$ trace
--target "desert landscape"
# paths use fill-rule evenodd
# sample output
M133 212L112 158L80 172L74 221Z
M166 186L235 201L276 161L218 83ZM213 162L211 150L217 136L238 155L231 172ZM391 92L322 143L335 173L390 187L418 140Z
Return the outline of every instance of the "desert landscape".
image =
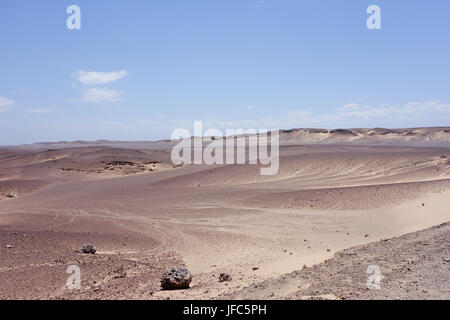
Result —
M114 141L40 143L0 147L0 299L450 299L450 292L450 128L389 129L353 129L349 130L295 129L280 132L280 170L276 176L260 176L259 165L173 165L170 158L170 151L177 141L136 142ZM184 290L161 290L161 275L172 268L187 268L192 274L191 288ZM368 289L366 269L371 265L379 265L381 276L380 289ZM68 276L67 267L77 265L81 271L81 289L67 289ZM98 251L94 254L84 254L82 250L84 244L94 244Z

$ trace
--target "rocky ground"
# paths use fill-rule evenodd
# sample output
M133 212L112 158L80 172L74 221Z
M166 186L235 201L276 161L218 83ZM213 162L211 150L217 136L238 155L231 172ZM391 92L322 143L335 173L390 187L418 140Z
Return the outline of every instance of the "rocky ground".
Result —
M27 232L7 230L0 230L0 243L5 244L0 249L0 281L1 285L0 299L151 299L154 292L160 290L160 278L163 273L173 267L180 267L184 265L176 254L162 250L158 243L154 242L147 238L139 238L125 235L123 236L88 233L71 233L46 231L40 232ZM81 285L79 289L69 289L66 282L73 273L68 267L75 266L80 268L80 275ZM82 254L82 248L86 241L95 244L98 251L94 254Z
M221 297L227 299L344 299L450 299L450 222L429 229L401 236L347 249L337 253L334 257L320 264L273 279L258 283L235 292ZM367 273L368 266L379 266L381 276L378 289L369 289L367 285L368 278L373 274Z

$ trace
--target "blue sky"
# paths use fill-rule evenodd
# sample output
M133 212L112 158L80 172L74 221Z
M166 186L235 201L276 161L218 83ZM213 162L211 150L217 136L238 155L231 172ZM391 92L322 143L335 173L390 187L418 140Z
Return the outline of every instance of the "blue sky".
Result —
M415 1L357 0L199 0L159 1L47 0L43 1L3 0L0 5L0 145L42 141L111 139L118 140L150 140L168 138L173 130L180 127L191 129L195 120L203 120L206 127L267 129L301 127L316 127L320 128L450 126L450 0ZM81 8L81 30L69 30L66 26L66 8L73 3ZM373 3L381 8L381 30L370 30L366 27L367 7Z

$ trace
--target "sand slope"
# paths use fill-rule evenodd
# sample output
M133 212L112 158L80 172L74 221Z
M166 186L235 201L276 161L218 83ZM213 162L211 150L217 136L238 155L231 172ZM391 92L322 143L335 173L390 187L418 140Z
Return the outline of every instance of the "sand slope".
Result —
M448 242L450 235L450 227L449 222L432 228L390 239L385 239L366 245L354 247L338 252L334 257L318 265L258 283L238 291L219 297L223 299L360 299L450 299L450 279L448 275L450 267L450 246ZM367 282L371 274L367 273L368 267L374 265L378 266L380 273L379 289L368 288Z

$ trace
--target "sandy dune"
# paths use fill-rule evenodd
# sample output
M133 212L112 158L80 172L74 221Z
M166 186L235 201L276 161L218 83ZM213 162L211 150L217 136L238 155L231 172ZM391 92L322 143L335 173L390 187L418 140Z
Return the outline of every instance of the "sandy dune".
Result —
M0 284L1 298L131 298L140 299L237 297L241 289L279 277L285 274L321 263L342 250L432 227L450 220L450 156L448 128L433 128L426 132L422 129L407 129L391 132L353 130L349 132L312 132L312 135L328 135L328 141L320 140L318 144L305 144L298 130L282 132L280 155L280 172L274 176L260 176L258 166L240 165L216 166L197 165L179 167L170 164L170 142L137 143L115 142L41 144L0 149ZM194 278L190 290L165 292L158 289L158 278L164 269L185 265L193 272ZM66 269L71 264L79 265L82 271L82 289L73 291L64 289L67 278ZM299 284L292 281L274 294L278 297L303 298L308 295L314 298L315 293L297 293ZM84 243L95 243L100 251L91 257L78 252ZM128 270L126 278L114 278L114 271L122 265ZM233 281L218 283L219 272L231 273ZM271 299L272 290L263 289L260 296ZM440 147L419 146L428 138L431 146L443 141ZM438 287L432 295L447 294ZM317 297L330 293L339 294L335 291L317 293ZM356 138L358 143L340 144ZM348 292L341 297L356 298ZM394 134L383 143L374 143ZM24 290L32 282L34 290ZM450 276L447 264L444 276ZM250 298L259 296L253 290ZM411 251L411 260L418 253Z

